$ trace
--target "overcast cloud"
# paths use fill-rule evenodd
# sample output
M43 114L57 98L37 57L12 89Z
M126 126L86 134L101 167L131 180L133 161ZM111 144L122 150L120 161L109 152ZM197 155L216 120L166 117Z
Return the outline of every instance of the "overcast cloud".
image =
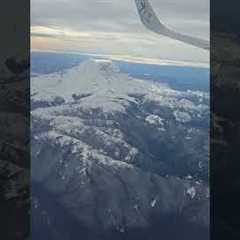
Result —
M108 55L121 55L154 59L164 59L182 61L205 62L209 62L209 52L157 35L144 28L139 19L135 5L134 0L32 0L31 20L32 28L32 49L74 52L94 53ZM166 25L175 30L192 35L207 39L209 38L209 0L150 0L158 16Z

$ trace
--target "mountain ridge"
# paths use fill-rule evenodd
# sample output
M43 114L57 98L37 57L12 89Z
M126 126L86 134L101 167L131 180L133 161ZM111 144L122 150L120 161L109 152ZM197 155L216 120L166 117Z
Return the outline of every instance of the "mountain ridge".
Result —
M118 68L109 61L90 60L78 66L61 73L38 76L32 80L32 176L36 192L36 199L46 198L45 192L49 192L54 196L58 196L56 200L78 223L100 234L113 231L119 239L123 239L130 232L134 229L151 229L152 224L160 225L159 234L164 222L170 215L172 220L178 217L199 229L208 229L209 190L207 180L208 158L207 153L208 141L207 137L208 133L208 97L205 93L192 91L180 92L163 85L133 78L120 72ZM50 222L54 215L54 209L47 210L47 217L42 212L46 212L46 203L37 208L36 218L47 218L52 229L57 232L62 232ZM66 224L66 233L72 228ZM101 239L109 239L106 235Z

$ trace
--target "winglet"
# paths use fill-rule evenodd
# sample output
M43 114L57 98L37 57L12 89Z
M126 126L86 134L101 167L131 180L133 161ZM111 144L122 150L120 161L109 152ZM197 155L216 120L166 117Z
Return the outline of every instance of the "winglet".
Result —
M161 35L166 36L179 41L204 49L209 50L209 42L205 40L198 38L186 35L173 31L169 29L163 24L161 23L148 0L135 0L135 1L140 18L145 27L154 32Z
M145 26L146 27L152 31L159 34L163 34L161 33L167 34L167 28L160 22L153 9L149 2L146 0L135 0L136 5L138 10L139 15L142 22Z

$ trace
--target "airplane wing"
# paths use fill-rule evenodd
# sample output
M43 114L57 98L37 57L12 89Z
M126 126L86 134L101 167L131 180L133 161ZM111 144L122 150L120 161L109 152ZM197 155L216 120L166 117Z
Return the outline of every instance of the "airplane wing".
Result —
M161 23L157 16L156 15L151 5L148 0L135 0L135 1L138 11L140 18L145 27L154 32L161 35L166 36L173 39L189 44L206 50L209 50L209 41L179 33L172 30L171 30Z

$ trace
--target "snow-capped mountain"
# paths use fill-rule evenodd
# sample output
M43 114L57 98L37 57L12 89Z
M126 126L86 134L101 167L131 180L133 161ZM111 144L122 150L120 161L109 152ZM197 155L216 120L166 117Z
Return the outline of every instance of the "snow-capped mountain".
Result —
M162 106L164 105L173 108L175 107L192 108L201 112L203 110L207 108L207 106L201 104L202 99L207 98L207 94L196 92L188 92L184 94L173 90L167 87L156 83L152 83L142 80L129 78L127 74L120 73L118 67L108 60L98 59L100 60L89 60L80 65L62 73L56 73L33 78L32 85L32 94L34 103L40 101L53 101L54 105L54 99L60 97L67 102L73 102L77 99L82 101L78 104L82 107L86 106L87 109L95 109L99 108L104 111L119 111L123 110L132 103L136 103L136 96L143 97L145 102L150 101L159 102ZM190 97L195 97L193 96L199 97L199 104L196 105L186 100Z
M209 116L208 97L206 93L194 91L179 92L159 83L133 78L121 72L111 61L99 59L92 59L65 71L34 77L31 84L32 116L32 177L35 184L33 188L35 203L34 207L35 215L33 227L40 224L45 229L53 229L51 239L68 239L79 234L91 234L90 239L97 239L98 234L104 239L109 239L110 235L122 240L127 233L133 239L137 236L135 230L139 229L144 232L138 239L147 239L144 234L148 234L148 230L159 231L159 226L163 226L164 219L172 218L186 226L195 226L193 230L205 228L202 232L207 233L208 223L208 200L209 196L207 183L208 173L208 120ZM69 225L62 235L60 216L82 227L72 229ZM189 231L190 235L194 233Z

